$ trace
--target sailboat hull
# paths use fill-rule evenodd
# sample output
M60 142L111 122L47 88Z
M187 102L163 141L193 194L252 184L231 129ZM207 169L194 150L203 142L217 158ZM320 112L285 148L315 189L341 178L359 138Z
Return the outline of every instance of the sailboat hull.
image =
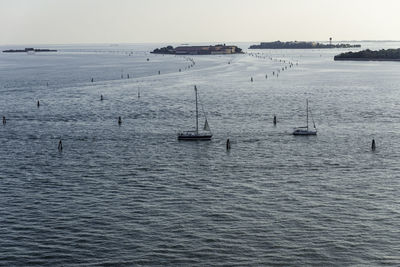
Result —
M178 140L187 141L207 141L211 140L212 136L212 135L193 134L192 134L179 134L178 136Z
M316 131L308 130L306 130L298 129L294 131L293 134L293 135L298 136L304 136L317 135L317 132Z

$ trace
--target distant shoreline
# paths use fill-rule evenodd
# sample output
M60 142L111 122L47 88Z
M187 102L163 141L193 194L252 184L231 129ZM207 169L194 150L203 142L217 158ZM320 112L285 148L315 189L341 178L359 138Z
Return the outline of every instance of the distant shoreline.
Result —
M57 52L57 50L51 49L42 49L30 48L27 48L23 49L14 49L4 50L1 52L6 53L19 53L40 52Z
M353 44L340 43L338 44L325 44L317 42L294 41L284 42L276 41L274 42L262 42L258 45L252 45L248 48L251 49L321 49L342 48L358 48L362 46L358 44L353 45Z

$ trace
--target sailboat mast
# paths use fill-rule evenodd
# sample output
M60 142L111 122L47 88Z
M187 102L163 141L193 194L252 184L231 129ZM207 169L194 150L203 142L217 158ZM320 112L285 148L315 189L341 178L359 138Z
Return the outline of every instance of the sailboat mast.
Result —
M197 93L197 88L198 87L194 86L195 93L196 107L196 134L198 134L198 108Z
M308 130L308 99L306 99L306 103L307 113L307 132Z

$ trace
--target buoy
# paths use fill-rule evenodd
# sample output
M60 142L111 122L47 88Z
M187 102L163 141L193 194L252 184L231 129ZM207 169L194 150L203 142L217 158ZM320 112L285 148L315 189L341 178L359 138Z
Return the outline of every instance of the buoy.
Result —
M6 124L6 120L5 116L3 116L2 121L3 125L5 125Z
M231 147L229 137L226 142L226 149L229 150L230 150Z
M94 78L91 78L91 82L93 83L94 82Z
M375 141L376 140L372 139L372 143L371 147L372 151L375 151L376 147Z
M40 107L40 103L38 99L37 104L38 109Z
M60 138L58 145L58 150L61 151L62 151L63 148L62 141Z
M273 120L274 125L278 124L277 123L277 119L275 114Z
M102 94L100 100L103 101L104 97L103 99L103 95Z
M179 72L181 72L181 69L179 69Z
M122 120L120 116L118 118L118 124L121 124L122 122Z
M253 77L251 77L251 82L253 82Z
M160 69L158 72L159 76L160 74Z
M147 61L149 61L149 58L147 58Z

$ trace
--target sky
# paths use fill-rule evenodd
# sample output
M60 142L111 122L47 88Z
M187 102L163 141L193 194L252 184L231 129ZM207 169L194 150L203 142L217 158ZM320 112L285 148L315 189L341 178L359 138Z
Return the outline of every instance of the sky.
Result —
M335 40L400 40L400 0L195 0L0 0L0 45L19 44L67 44L100 43L149 43L234 42L287 41L295 40L300 41L328 40L330 36Z

